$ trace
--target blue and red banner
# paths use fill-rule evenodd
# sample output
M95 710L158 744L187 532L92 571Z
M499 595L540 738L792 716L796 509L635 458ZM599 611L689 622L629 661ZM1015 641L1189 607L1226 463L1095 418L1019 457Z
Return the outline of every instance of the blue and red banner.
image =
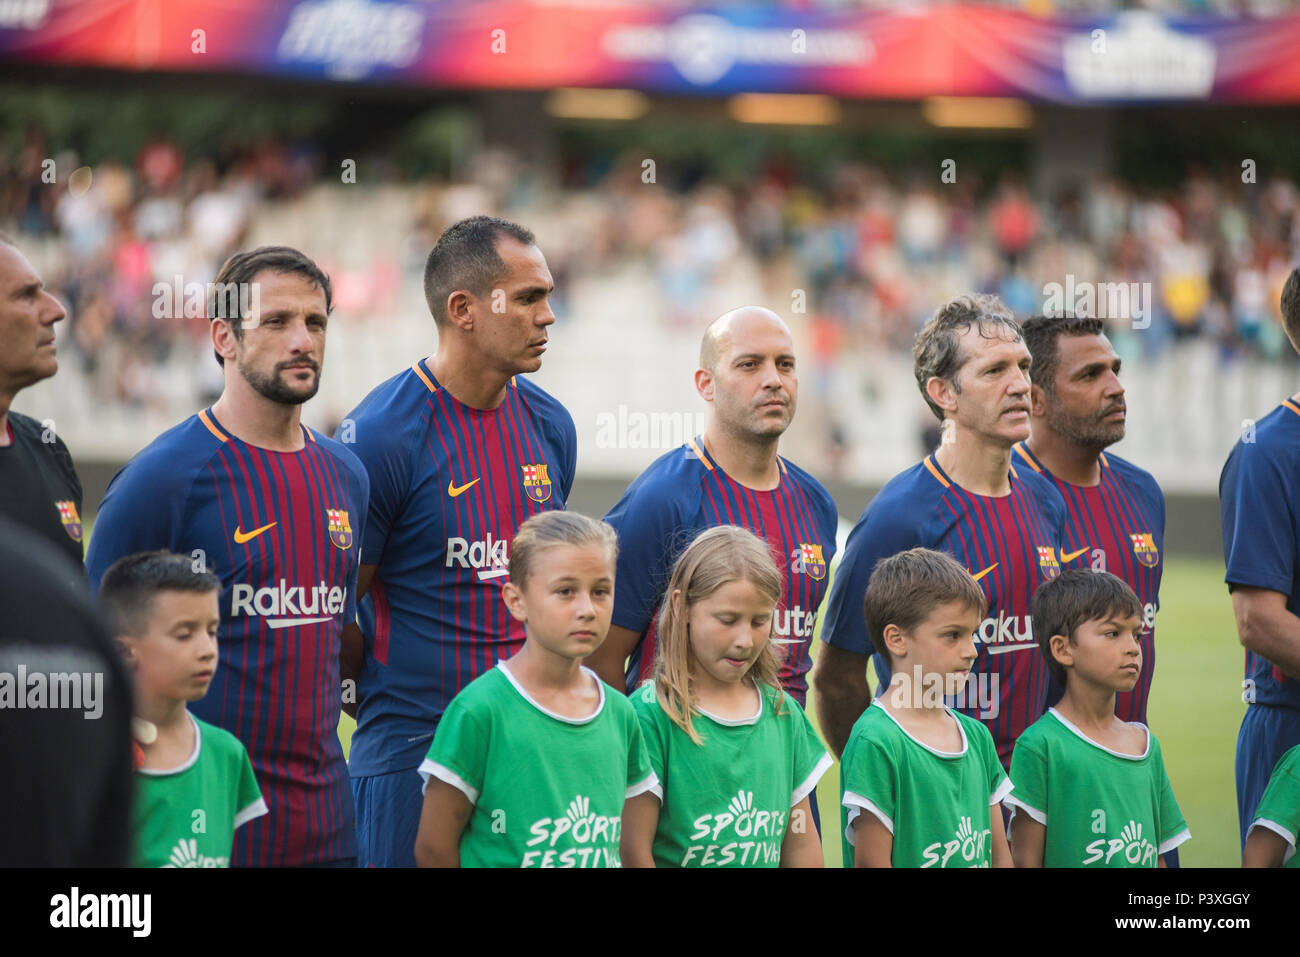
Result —
M574 2L395 2L391 0L6 0L0 4L0 62L177 72L242 72L301 79L398 83L447 88L628 87L663 93L818 92L853 98L911 99L936 95L992 95L1071 103L1114 103L1163 101L1300 103L1300 12L1267 19L1171 18L1137 10L1100 17L1042 17L989 5L960 4L918 9L844 12L771 7L675 8Z

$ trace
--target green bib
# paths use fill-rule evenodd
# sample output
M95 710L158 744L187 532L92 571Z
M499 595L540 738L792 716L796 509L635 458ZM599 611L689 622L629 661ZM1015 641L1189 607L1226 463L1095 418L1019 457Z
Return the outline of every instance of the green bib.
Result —
M196 730L195 751L183 766L169 771L137 770L134 813L135 867L229 867L235 830L251 819L267 813L246 749L232 734L187 714Z
M1143 756L1123 755L1095 743L1052 708L1021 735L1012 754L1011 775L1017 789L1006 801L1015 813L1025 813L1046 827L1044 867L1157 867L1159 856L1191 838L1164 768L1159 741L1146 729L1148 745Z
M1297 835L1300 830L1300 745L1286 752L1275 767L1263 796L1255 813L1252 829L1258 826L1266 827L1282 835L1290 846L1284 857L1284 868L1300 868L1300 855L1296 855Z
M462 867L619 867L620 824L625 800L650 789L657 781L648 761L636 715L626 697L600 682L600 705L591 717L573 720L548 711L533 699L501 663L466 686L447 707L420 772L427 782L433 776L461 790L475 807L459 844Z
M654 791L662 803L652 852L657 867L779 867L783 839L789 827L813 828L812 821L790 821L790 810L810 794L832 761L802 709L789 695L764 689L757 712L748 719L731 720L700 713L692 723L704 743L698 746L661 708L653 682L636 690L631 701L640 721L651 765L660 781Z
M960 752L940 752L911 737L878 701L872 703L854 725L841 762L841 801L844 820L844 865L854 867L854 821L859 813L871 813L893 833L892 866L897 867L990 867L992 862L991 807L1004 798L1012 786L1001 766L992 735L981 722L949 709L945 709L957 722L963 743Z

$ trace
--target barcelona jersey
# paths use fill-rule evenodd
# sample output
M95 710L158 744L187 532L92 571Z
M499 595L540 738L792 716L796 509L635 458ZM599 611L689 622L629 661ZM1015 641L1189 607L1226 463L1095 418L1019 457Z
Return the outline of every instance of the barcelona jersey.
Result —
M1066 504L1066 532L1062 547L1062 563L1110 572L1125 581L1134 591L1142 605L1140 638L1142 665L1139 681L1132 691L1117 693L1116 714L1124 721L1147 724L1146 711L1155 665L1154 629L1162 571L1165 501L1159 485L1149 473L1112 454L1100 454L1101 478L1097 486L1077 486L1053 476L1022 443L1015 446L1016 462L1050 479Z
M576 432L571 416L554 398L522 376L511 380L497 409L476 409L460 402L437 383L425 359L375 388L340 425L337 435L353 449L370 473L370 510L361 544L362 563L377 566L359 613L366 651L358 684L357 730L352 738L349 767L354 778L416 769L424 758L442 712L463 687L523 647L524 626L509 615L500 591L508 579L509 548L519 524L544 510L564 508L576 467Z
M1030 613L1032 595L1040 583L1060 575L1060 544L1064 536L1065 508L1060 495L1045 478L1030 469L1011 465L1009 495L995 498L965 491L946 475L931 455L918 464L891 479L870 503L850 533L831 593L821 639L835 646L864 656L874 649L864 621L863 602L872 571L879 560L918 546L949 553L969 570L984 590L989 608L976 633L978 655L965 689L952 704L960 711L983 721L993 735L1003 767L1008 766L1016 737L1046 711L1050 673L1035 640ZM891 678L889 663L877 654L874 665L883 690Z
M1227 582L1230 588L1239 585L1271 590L1287 596L1286 607L1291 614L1300 616L1300 402L1289 399L1261 419L1235 444L1222 471L1219 487ZM1252 703L1277 706L1300 711L1300 682L1260 655L1248 649L1245 653L1245 699Z
M781 680L787 691L802 705L806 698L809 652L817 613L827 589L830 562L835 552L838 517L832 497L814 477L783 458L779 458L779 485L769 492L750 489L733 480L710 457L699 437L657 459L635 480L605 518L619 533L620 549L612 623L644 636L631 655L627 679L628 693L653 674L658 612L674 561L699 532L718 525L741 525L767 541L783 580L782 596L775 613L773 641L783 658Z
M237 830L231 863L236 866L295 866L356 856L353 798L337 730L342 703L339 664L342 626L356 617L355 590L370 486L363 466L345 446L302 426L304 447L298 452L276 452L249 445L228 432L208 408L161 435L116 475L97 514L86 563L95 590L111 563L133 553L162 549L188 556L221 579L219 664L206 696L188 706L197 717L232 733L245 745L270 812Z

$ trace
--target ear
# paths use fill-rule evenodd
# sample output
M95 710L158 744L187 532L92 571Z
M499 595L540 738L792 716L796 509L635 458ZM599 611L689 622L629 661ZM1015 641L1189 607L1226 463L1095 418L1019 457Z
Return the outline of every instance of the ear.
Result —
M472 309L475 300L472 294L466 290L456 290L449 294L446 304L446 312L449 324L466 332L473 331L473 318Z
M955 412L957 408L957 393L950 381L932 375L926 382L926 393L933 403L945 412L950 413Z
M1066 636L1055 634L1050 638L1049 646L1052 656L1064 667L1072 667L1074 664L1071 644Z
M712 402L715 394L715 381L713 373L709 370L702 368L695 370L694 377L694 381L698 394L707 402Z
M214 350L220 355L227 365L234 363L237 359L238 353L238 341L228 320L218 318L210 321L210 337Z
M135 651L134 645L130 640L123 636L118 636L114 638L114 644L117 648L123 660L130 668L134 670L138 663Z
M1031 383L1031 416L1035 418L1042 418L1046 416L1047 402L1044 389L1039 385Z
M893 623L885 626L882 637L884 644L892 656L899 658L905 657L907 650L907 640L904 631Z
M502 589L502 597L512 617L521 622L527 622L526 604L522 590L512 582L507 582Z

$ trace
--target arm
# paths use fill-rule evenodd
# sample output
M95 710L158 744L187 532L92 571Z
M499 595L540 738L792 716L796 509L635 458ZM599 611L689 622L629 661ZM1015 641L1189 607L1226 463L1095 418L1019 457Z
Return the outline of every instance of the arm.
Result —
M645 792L625 801L621 827L620 846L620 857L624 868L654 868L655 864L652 851L660 813L660 799L652 792Z
M859 868L892 868L893 835L874 814L863 811L854 820L853 826L855 835L854 856L855 866Z
M340 677L343 682L352 681L354 689L364 662L364 636L358 624L351 622L344 625L341 636L340 659ZM358 575L357 598L358 602L367 594L377 565L362 565L359 569ZM354 695L353 700L344 702L343 711L355 720L357 704Z
M1257 868L1279 868L1283 866L1285 853L1290 844L1280 834L1266 827L1254 827L1250 830L1243 853L1242 867ZM1161 857L1160 866L1165 866L1163 857Z
M606 640L583 662L589 667L606 683L620 690L626 689L626 661L641 640L642 635L631 630L617 625L611 625Z
M418 867L460 867L459 843L473 810L473 806L465 794L455 787L431 776L428 782L414 852Z
M823 642L820 646L810 679L816 694L816 710L820 728L824 738L837 758L841 757L854 724L871 703L871 691L866 674L868 656L849 651Z
M1016 866L1013 862L1012 854L1009 848L1002 817L1001 803L990 805L990 813L992 848L992 866L996 868L1008 868Z
M806 825L812 819L810 799L806 796L792 810L790 816L790 825L787 829L782 845L780 867L804 867L819 868L824 867L823 853L820 838L816 829ZM795 827L796 822L800 822L801 826Z
M1246 648L1274 663L1288 676L1295 680L1300 680L1300 618L1286 609L1287 595L1269 589L1237 585L1232 590L1232 602L1240 643Z
M1010 834L1010 850L1014 866L1020 868L1039 868L1043 867L1046 827L1018 808L1012 819ZM995 866L1002 866L997 863L998 844L996 842L996 833L1002 828L1001 813L995 805L992 812L993 825L995 836L994 850L995 854Z

